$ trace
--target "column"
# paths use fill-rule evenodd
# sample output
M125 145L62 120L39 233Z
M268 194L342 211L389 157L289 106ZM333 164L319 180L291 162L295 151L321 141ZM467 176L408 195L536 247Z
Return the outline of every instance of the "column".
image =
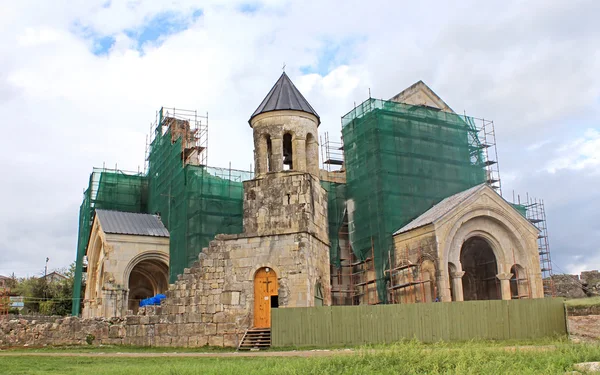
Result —
M267 148L266 139L264 135L260 135L255 132L254 136L255 146L254 154L255 170L255 175L257 176L263 174L267 172Z
M307 171L306 156L306 143L305 139L297 138L293 141L293 169L299 171L303 172Z
M442 274L438 276L438 288L442 303L443 302L452 302L452 300L450 292L450 287L447 276L443 274Z
M312 138L309 140L307 140L306 149L306 159L307 171L315 176L319 177L319 165L318 148L318 144L316 139Z
M511 300L510 280L514 274L510 273L501 273L495 276L500 280L501 288L501 292L502 300Z
M283 171L283 140L281 135L271 137L272 151L272 159L273 167L272 172L279 172Z
M462 278L466 272L462 271L457 271L459 272L455 272L451 273L452 283L455 301L464 301Z

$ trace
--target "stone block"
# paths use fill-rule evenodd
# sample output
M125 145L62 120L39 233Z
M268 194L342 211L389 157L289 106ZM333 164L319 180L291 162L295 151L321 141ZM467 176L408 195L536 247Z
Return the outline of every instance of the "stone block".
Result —
M119 338L121 337L120 332L120 328L122 327L115 325L114 325L109 328L109 333L108 337L111 338Z
M237 347L241 338L239 335L235 334L227 334L223 335L223 346L226 347Z
M224 343L224 337L222 336L210 336L208 340L208 345L210 346L223 347Z
M206 323L205 326L205 335L210 336L215 335L217 331L217 324L211 323Z
M156 334L160 336L164 336L168 334L168 324L161 323L156 325Z
M240 297L240 292L238 291L226 291L221 294L221 303L227 305L239 305Z

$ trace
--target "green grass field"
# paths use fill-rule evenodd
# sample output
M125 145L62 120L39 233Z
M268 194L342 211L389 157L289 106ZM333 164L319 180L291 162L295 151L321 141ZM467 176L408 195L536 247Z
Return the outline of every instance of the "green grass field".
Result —
M11 351L9 356L0 355L0 374L147 374L151 375L200 374L405 374L561 374L572 369L572 364L589 361L600 361L600 345L574 344L562 340L546 341L524 347L514 347L512 343L486 342L421 344L416 341L357 349L354 354L339 354L326 357L246 357L240 358L222 357L218 358L162 357L141 358L112 356L108 357L93 357L94 353L102 352L101 348L91 352L89 357L61 357L67 350L56 351L57 356L30 356L23 350ZM130 353L156 353L157 351L135 350ZM53 354L52 350L46 350L43 354ZM125 347L120 352L129 352Z
M584 298L578 298L567 300L565 301L565 305L569 308L585 308L595 306L600 306L600 297L588 297Z

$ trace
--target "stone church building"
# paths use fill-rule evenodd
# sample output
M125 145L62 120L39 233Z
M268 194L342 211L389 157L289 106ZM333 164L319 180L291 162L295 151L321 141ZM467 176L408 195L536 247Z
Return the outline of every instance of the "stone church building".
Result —
M444 302L489 299L539 298L544 296L537 246L538 229L486 183L476 184L437 201L404 225L399 225L388 235L394 249L378 260L356 255L351 236L344 237L332 224L331 196L324 183L344 184L347 178L344 166L335 171L320 170L318 132L321 118L284 72L249 119L254 139L254 178L243 181L243 230L236 234L214 233L215 237L175 282L169 285L170 235L162 215L96 209L87 248L87 278L82 317L123 316L138 311L139 300L161 293L168 295L161 305L162 314L184 314L188 321L221 324L222 331L269 327L272 308L311 307L320 305L373 303L368 294L379 293L378 303ZM430 89L420 81L390 100L395 103L449 113L454 112ZM342 210L346 221L339 228L347 228L349 217L348 198ZM332 262L333 253L342 259L337 265ZM383 256L374 252L372 258ZM332 232L337 242L332 244Z

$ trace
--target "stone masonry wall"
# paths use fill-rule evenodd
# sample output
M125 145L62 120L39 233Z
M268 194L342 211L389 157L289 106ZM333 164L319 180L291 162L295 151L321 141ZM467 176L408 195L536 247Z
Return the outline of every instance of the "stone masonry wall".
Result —
M219 235L203 253L200 259L171 285L166 298L160 306L148 306L140 309L137 315L108 319L82 319L75 317L37 319L0 319L0 346L24 345L37 346L49 344L60 345L85 344L87 335L93 335L93 344L117 344L151 346L199 347L204 345L236 347L245 331L252 326L253 300L253 276L259 267L268 266L277 272L279 283L279 303L281 307L314 306L314 285L318 280L323 285L326 298L325 305L330 303L328 247L305 232L291 235L246 238L241 235Z
M327 193L321 186L318 179L308 173L291 172L268 173L262 178L251 180L244 182L244 233L248 235L261 236L303 232L311 233L325 243L329 243L327 214Z
M597 269L592 271L583 271L580 276L567 274L553 275L552 278L556 295L557 296L569 298L579 298L596 296L600 296L600 273Z

